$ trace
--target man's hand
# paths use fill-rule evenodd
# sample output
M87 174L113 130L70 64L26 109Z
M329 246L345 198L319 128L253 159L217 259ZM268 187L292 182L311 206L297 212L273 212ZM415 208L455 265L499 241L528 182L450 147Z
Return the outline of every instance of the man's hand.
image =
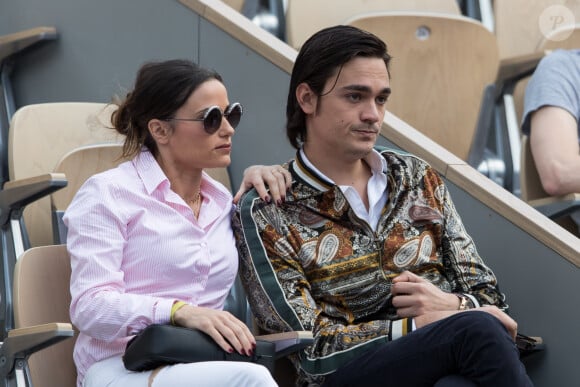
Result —
M233 201L237 204L243 193L254 187L261 199L267 202L273 201L280 205L285 199L286 191L291 187L292 179L290 172L279 165L266 166L262 165L255 165L244 169L243 180L238 191L235 195Z
M416 328L420 328L428 324L448 317L454 314L475 311L481 311L491 314L495 317L503 324L514 340L517 333L517 323L507 314L495 306L489 305L463 311L458 311L459 300L457 296L443 291L428 281L410 272L405 271L397 277L393 279L393 284L391 290L393 297L392 303L397 310L398 316L402 318L410 317L414 319Z
M393 297L392 301L393 305L397 310L397 315L402 318L409 317L413 318L430 312L445 311L457 311L460 300L456 295L449 293L443 291L428 281L410 272L406 271L393 279L391 290Z

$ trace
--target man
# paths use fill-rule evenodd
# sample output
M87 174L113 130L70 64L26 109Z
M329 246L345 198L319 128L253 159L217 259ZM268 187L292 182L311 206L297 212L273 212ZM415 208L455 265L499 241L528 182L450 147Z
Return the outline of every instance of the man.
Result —
M402 152L374 147L390 93L388 66L390 59L384 43L374 35L349 26L336 26L317 32L302 46L292 73L287 108L287 134L298 155L287 165L294 181L282 205L264 203L251 191L241 199L234 223L241 260L241 272L251 306L261 328L267 331L312 330L315 342L295 359L299 369L299 383L303 385L425 386L448 382L466 385L523 386L531 384L520 361L514 342L517 325L503 310L507 308L492 271L481 260L456 211L444 183L435 171L422 160Z

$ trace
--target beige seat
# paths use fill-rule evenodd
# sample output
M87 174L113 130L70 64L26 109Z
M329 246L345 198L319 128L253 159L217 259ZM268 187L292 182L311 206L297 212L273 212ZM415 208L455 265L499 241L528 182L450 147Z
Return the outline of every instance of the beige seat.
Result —
M385 41L393 57L391 64L391 86L393 93L388 102L388 110L464 160L467 159L474 135L484 88L495 81L499 60L495 36L480 23L470 18L452 15L397 12L377 12L365 15L359 15L344 22L374 33Z
M538 44L537 51L545 52L546 51L558 49L580 49L580 23L576 23L574 24L570 24L554 30L545 36Z
M579 236L577 225L568 218L571 212L580 211L580 193L570 194L558 196L551 196L546 193L543 188L537 171L531 150L528 137L522 136L521 167L520 179L521 187L521 198L542 213L558 223L571 232Z
M15 113L11 122L9 137L9 173L11 182L52 172L61 158L69 151L80 146L98 143L119 143L121 139L117 132L111 129L110 118L115 106L99 103L48 103L24 106ZM53 244L53 233L50 226L51 222L51 211L49 198L45 197L27 206L24 212L24 220L30 241L32 246Z
M69 290L69 285L71 269L69 257L64 244L31 248L23 253L17 263L14 276L14 307L16 328L24 328L42 324L57 322L70 324L69 307L71 298ZM29 363L30 375L34 387L72 387L76 385L76 370L72 356L72 351L76 337L76 329L75 336L71 339L51 346L30 356Z
M286 37L288 44L295 48L299 49L306 39L320 29L334 25L345 24L345 21L359 14L387 11L402 11L425 12L460 15L460 10L456 0L340 0L289 0L286 13Z
M541 43L549 33L580 21L580 2L575 0L495 0L493 3L495 23L495 32L499 46L500 59L503 59L531 54L541 48ZM540 27L542 24L543 31Z
M52 218L52 229L54 233L53 240L56 243L66 243L66 228L62 222L62 218L66 209L79 189L89 177L95 174L117 166L121 162L126 160L122 158L122 144L96 144L84 146L74 149L65 155L57 164L54 171L66 175L68 182L66 187L53 193L50 198Z

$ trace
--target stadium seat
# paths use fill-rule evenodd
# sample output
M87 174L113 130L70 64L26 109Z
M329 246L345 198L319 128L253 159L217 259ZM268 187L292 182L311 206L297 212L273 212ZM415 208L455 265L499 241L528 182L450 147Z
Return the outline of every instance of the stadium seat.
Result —
M297 49L315 32L323 28L341 24L345 24L346 20L350 19L358 15L375 12L394 11L426 12L456 15L460 15L460 10L456 0L360 0L356 1L350 0L318 0L314 1L308 0L289 0L286 12L286 39L289 45Z
M541 42L545 39L547 32L565 27L580 19L580 2L561 0L494 0L493 9L495 21L495 32L498 41L500 58L504 59L523 56L534 53L542 46Z
M70 275L71 271L70 262L65 245L53 245L32 248L25 251L18 260L14 276L14 306L16 330L21 329L25 331L31 327L41 325L61 327L72 339L61 342L30 354L28 361L30 385L36 387L51 386L72 387L76 385L76 369L73 361L72 352L77 333L70 322L69 309L71 298L69 288Z
M17 181L21 179L44 174L54 171L57 164L65 154L71 150L84 145L103 143L119 143L122 138L117 132L111 129L110 116L115 107L102 103L90 103L73 102L69 103L49 103L29 105L21 108L15 113L11 121L9 137L9 167L10 181ZM24 222L31 246L45 245L54 243L51 227L51 216L50 199L46 197L27 206L24 212Z

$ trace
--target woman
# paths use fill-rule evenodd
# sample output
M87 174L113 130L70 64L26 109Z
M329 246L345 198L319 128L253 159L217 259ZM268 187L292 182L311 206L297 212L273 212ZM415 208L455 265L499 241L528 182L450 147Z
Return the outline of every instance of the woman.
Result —
M113 116L113 127L125 137L124 156L133 158L118 167L92 177L78 192L64 217L68 230L67 245L71 258L71 320L80 332L75 346L74 357L78 372L78 386L165 386L216 385L272 386L276 385L266 368L249 362L206 362L168 366L154 372L134 373L123 368L122 356L127 342L133 334L154 323L168 323L201 330L208 334L226 351L251 354L255 346L255 339L244 323L222 309L229 290L237 274L238 258L230 223L232 196L223 186L202 172L204 168L229 166L234 129L242 115L242 105L228 101L227 91L218 74L183 59L145 64L139 71L134 87ZM279 174L277 180L273 175L280 167L258 167L245 173L243 187L253 182L273 184L278 192L284 192L287 176Z

